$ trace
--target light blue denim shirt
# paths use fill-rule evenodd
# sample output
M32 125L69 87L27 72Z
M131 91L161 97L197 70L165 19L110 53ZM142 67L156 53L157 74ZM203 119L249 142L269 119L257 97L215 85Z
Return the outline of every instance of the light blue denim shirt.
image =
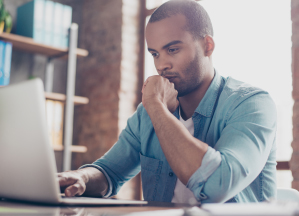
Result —
M275 105L267 92L231 78L224 78L215 71L215 76L204 97L196 109L192 117L194 124L194 137L208 144L209 148L203 159L201 167L191 176L186 186L193 192L198 201L203 203L218 202L256 202L263 201L276 196L276 148L275 144L276 128L276 110ZM150 117L141 103L132 117L128 119L127 125L120 135L118 140L115 144L106 154L91 165L85 165L81 167L94 166L101 170L105 175L109 184L109 190L105 197L115 195L122 185L141 171L142 184L144 199L148 201L158 201L171 202L177 178L167 161L155 132ZM173 113L179 120L179 108Z

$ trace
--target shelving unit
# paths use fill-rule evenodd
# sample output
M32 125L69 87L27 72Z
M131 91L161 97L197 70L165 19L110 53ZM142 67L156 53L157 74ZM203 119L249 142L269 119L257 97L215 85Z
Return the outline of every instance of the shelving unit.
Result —
M87 149L85 146L78 146L72 145L71 148L71 152L84 153L88 150ZM53 148L55 151L63 151L64 149L64 147L59 145L54 145Z
M58 101L65 102L66 100L66 95L58 93L46 92L45 93L45 98L48 99ZM89 103L89 99L85 97L78 96L74 96L74 105L82 105L87 104Z
M63 151L63 172L71 169L71 152L77 152L84 153L88 149L84 146L72 146L73 126L74 105L81 105L88 104L89 100L87 97L74 96L75 90L76 61L75 59L88 56L87 50L77 48L78 28L77 24L73 23L70 28L69 43L69 49L58 48L35 42L32 38L24 37L23 36L5 33L0 33L0 39L12 43L14 49L36 54L42 54L48 58L45 74L45 98L53 100L61 101L65 103L64 136L64 146L53 146L54 151ZM67 80L67 88L66 95L52 92L54 67L53 60L58 58L63 59L67 59L68 63Z
M0 33L0 39L5 41L10 42L13 44L13 49L16 49L31 53L40 54L44 55L48 57L54 57L67 58L69 53L68 49L64 49L50 46L43 44L35 42L32 38L24 37L19 35L4 33ZM88 56L88 51L83 49L77 48L75 52L76 52L77 57L84 57Z

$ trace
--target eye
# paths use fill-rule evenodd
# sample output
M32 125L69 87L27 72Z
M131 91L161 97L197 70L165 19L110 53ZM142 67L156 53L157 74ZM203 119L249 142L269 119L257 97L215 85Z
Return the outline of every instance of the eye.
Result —
M173 54L178 53L176 52L180 49L178 48L172 48L168 49L169 54L170 53Z
M151 53L151 54L154 58L157 57L158 57L158 53Z

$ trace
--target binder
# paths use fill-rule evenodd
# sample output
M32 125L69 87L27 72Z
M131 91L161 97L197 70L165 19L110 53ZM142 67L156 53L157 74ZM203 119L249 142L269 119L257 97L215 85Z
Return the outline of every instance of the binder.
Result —
M71 25L72 19L72 7L65 5L63 7L63 31L61 37L62 35L62 42L61 46L64 48L67 48L69 45L69 29Z
M10 80L11 63L12 51L12 44L8 42L6 42L5 45L4 62L4 85L8 85Z
M52 45L56 47L61 47L62 41L62 36L63 23L62 19L63 15L63 5L59 3L54 3L54 7L53 26L53 41Z
M51 144L54 145L55 145L54 142L55 140L54 135L55 137L54 132L54 105L55 101L51 100L48 100L47 98L46 103L46 108L47 122L49 135Z
M54 104L54 145L61 146L63 145L63 128L64 106L63 102L57 101L55 101Z
M45 0L44 15L44 26L43 28L44 32L43 36L44 36L43 42L48 45L52 45L53 41L52 36L53 36L52 31L53 33L53 20L54 6L54 2L47 0L46 2Z
M0 41L0 86L3 86L4 84L4 64L5 48L5 43L4 41Z
M36 42L38 42L42 43L44 39L43 33L44 33L43 27L44 25L44 12L45 0L34 0L32 1L27 3L17 8L17 21L16 30L17 34L24 36L33 38Z
M53 146L62 146L63 144L63 130L64 106L63 102L50 100L46 99L46 109L47 119L48 129L50 140Z

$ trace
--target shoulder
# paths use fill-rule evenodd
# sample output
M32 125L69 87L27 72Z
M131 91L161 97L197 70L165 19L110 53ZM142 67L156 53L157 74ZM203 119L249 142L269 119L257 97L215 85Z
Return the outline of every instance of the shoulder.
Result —
M224 94L224 96L237 98L241 97L248 96L260 93L268 94L268 92L264 90L257 87L253 86L249 84L235 79L231 77L228 77L226 80L222 93Z
M270 100L272 100L268 92L260 88L256 87L244 82L228 77L225 81L225 83L222 91L220 95L219 100L224 100L227 102L231 103L236 102L234 103L239 102L239 103L251 97L263 97L264 99L265 95Z
M221 105L223 111L227 114L232 113L234 110L242 108L246 112L245 110L253 107L257 110L262 110L266 112L268 110L273 110L273 112L276 112L275 104L273 100L268 92L260 88L256 87L244 82L239 81L230 77L225 80L225 84L219 97L218 106Z

